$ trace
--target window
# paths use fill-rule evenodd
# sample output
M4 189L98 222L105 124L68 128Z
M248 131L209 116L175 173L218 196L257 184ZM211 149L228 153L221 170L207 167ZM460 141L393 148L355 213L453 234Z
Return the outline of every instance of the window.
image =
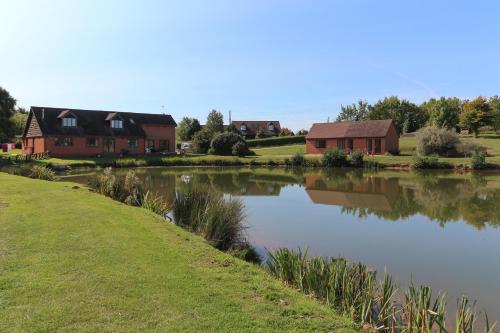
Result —
M138 147L138 140L135 138L130 138L132 139L128 139L128 148L132 148L133 149Z
M336 140L337 144L337 149L342 150L346 149L345 148L345 139L338 139Z
M58 137L57 139L56 137L55 145L58 146L73 146L73 141L71 137Z
M315 147L318 148L326 148L326 140L322 139L317 139L315 143Z
M242 132L246 131L247 130L247 126L245 124L241 124L240 129Z
M146 143L146 148L151 149L155 149L155 147L154 140L150 139L148 139Z
M98 140L97 138L93 138L89 137L90 138L86 138L86 143L87 147L98 147Z
M375 152L376 154L380 154L381 152L381 140L380 138L376 138L375 141Z
M123 128L123 121L119 119L113 119L115 120L111 120L111 128L115 128L119 129Z
M270 123L268 126L268 130L270 131L274 131L275 129L275 127L273 123Z
M353 139L348 139L348 149L351 151L353 151Z
M372 152L372 140L373 139L369 138L367 140L367 152L370 153Z
M107 139L103 139L103 149L105 153L114 153L115 147L115 140L112 138L105 138Z
M72 118L66 117L67 118L62 118L62 123L63 127L76 127L76 118Z
M169 149L169 141L167 140L159 140L159 150L162 151L168 151Z

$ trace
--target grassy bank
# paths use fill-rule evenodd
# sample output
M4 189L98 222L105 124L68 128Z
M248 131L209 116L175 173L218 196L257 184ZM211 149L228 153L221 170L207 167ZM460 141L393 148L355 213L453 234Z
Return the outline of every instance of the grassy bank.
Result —
M238 331L353 331L351 322L335 315L330 309L284 286L256 266L241 261L214 249L202 239L164 221L143 209L127 206L81 188L73 188L73 183L39 181L0 173L0 320L0 331Z

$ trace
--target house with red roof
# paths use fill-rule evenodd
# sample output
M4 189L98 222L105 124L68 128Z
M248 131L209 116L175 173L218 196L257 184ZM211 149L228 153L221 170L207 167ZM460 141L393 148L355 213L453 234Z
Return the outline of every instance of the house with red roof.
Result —
M399 151L399 137L392 120L379 120L351 121L328 123L314 123L306 137L306 154L321 154L330 149L341 149L349 152L354 151L359 151L366 154L382 154Z

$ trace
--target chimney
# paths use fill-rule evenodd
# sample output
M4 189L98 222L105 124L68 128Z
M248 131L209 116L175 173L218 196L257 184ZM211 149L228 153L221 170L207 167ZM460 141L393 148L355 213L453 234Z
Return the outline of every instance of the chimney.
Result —
M231 119L231 110L229 110L229 124L230 126L232 122Z
M45 111L43 107L42 110L42 120L44 120Z

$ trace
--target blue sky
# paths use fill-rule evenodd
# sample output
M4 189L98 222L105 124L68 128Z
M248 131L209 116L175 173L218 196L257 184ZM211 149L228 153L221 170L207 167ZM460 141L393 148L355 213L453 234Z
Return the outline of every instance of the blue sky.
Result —
M216 108L225 114L232 109L233 119L279 119L283 125L296 130L336 116L342 104L352 103L361 98L374 102L385 96L394 95L420 102L431 97L450 96L467 97L500 94L500 1L356 1L292 1L255 0L243 1L46 1L0 0L0 85L9 90L21 106L39 105L138 112L171 113L177 121L186 115L199 118L203 123L209 110Z

